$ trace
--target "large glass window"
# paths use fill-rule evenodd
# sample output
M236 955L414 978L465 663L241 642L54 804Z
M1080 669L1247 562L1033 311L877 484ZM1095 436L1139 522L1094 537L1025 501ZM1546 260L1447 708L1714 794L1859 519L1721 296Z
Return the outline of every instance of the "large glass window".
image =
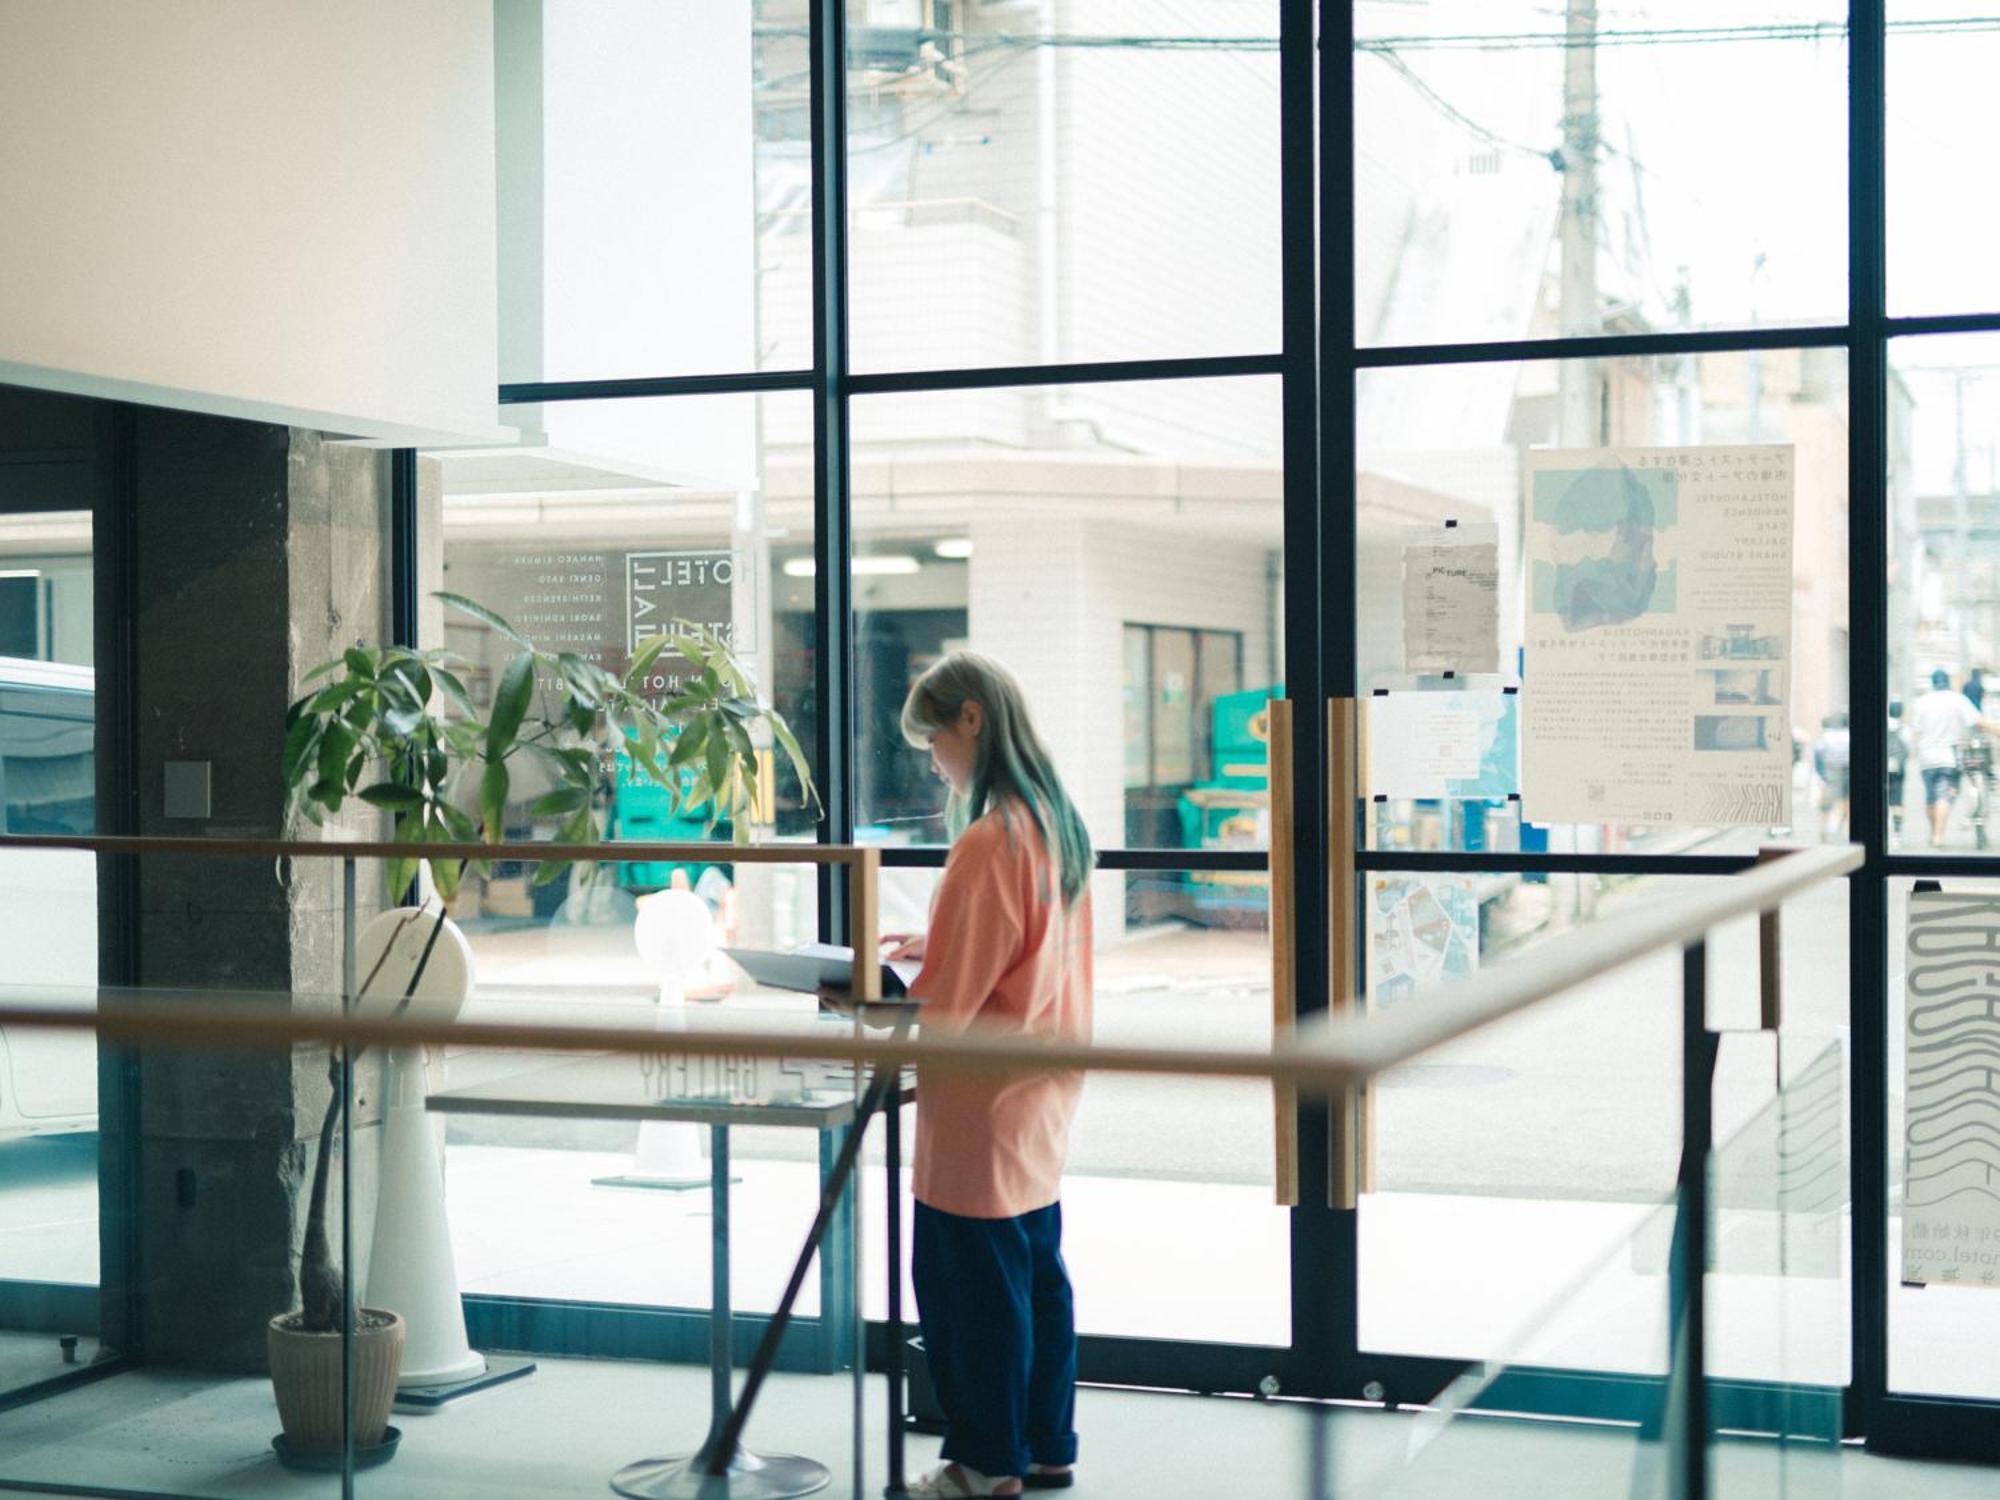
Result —
M2000 214L1986 193L1965 190L1965 183L1987 178L1999 160L1987 122L1985 90L2000 56L2000 19L1980 0L1887 0L1887 150L1889 311L1900 316L1991 311L2000 304L2000 282L1984 249L2000 235Z
M1670 7L1529 0L1356 0L1355 13L1357 339L1365 345L1481 341L1838 320L1845 312L1845 4L1840 0L1681 0ZM1737 110L1696 107L1694 100L1758 100L1754 130Z
M81 404L11 392L0 404L0 835L90 834L98 830L91 428ZM100 1325L99 1052L91 1033L0 1026L0 1327L0 1394L59 1374L61 1355L51 1328L79 1337L83 1359L92 1358ZM0 851L0 1004L85 1004L99 977L97 860L86 851Z
M1021 677L1040 729L1099 847L1256 848L1268 838L1267 701L1282 680L1282 469L1277 434L1279 381L1260 377L862 398L854 404L859 814L864 836L899 843L942 842L943 788L901 738L897 716L911 680L940 654L962 644L998 657Z
M1493 705L1480 773L1427 787L1411 782L1407 760L1377 754L1370 836L1379 847L1708 853L1749 850L1781 833L1814 842L1848 837L1847 381L1842 350L1796 350L1365 370L1359 381L1357 502L1359 687L1390 696L1380 715L1394 717L1410 690L1466 691ZM1727 829L1692 818L1544 825L1522 823L1518 698L1552 690L1534 677L1530 623L1554 617L1541 591L1551 542L1531 471L1559 460L1627 475L1672 462L1672 472L1708 472L1727 459L1732 480L1699 503L1691 479L1685 511L1655 510L1647 542L1657 574L1647 614L1690 632L1674 662L1628 650L1595 690L1597 709L1633 712L1700 699L1694 724L1731 718L1762 725L1760 746L1789 784L1790 816ZM1780 472L1789 473L1789 564L1767 590L1776 613L1743 620L1674 593L1675 581L1692 568L1749 482L1733 476ZM1446 597L1456 622L1484 616L1480 654L1432 658L1439 623L1424 614L1426 595L1455 537L1486 550L1487 590L1471 601ZM1568 716L1569 727L1602 743L1604 724L1592 711Z
M1959 853L1986 850L2000 834L1992 809L2000 702L1989 699L1986 686L2000 654L2000 333L1897 340L1891 345L1889 507L1887 791L1891 848Z
M791 435L809 430L804 394L744 394L505 407L524 440L505 449L436 451L420 458L419 493L443 532L430 583L497 611L541 649L570 651L617 672L652 637L704 626L721 634L811 755L814 741L811 612L788 612L784 556L812 554L810 466ZM812 1002L760 992L719 951L724 944L783 949L819 936L814 868L731 864L723 843L712 861L681 864L622 863L575 869L546 885L524 864L469 875L453 909L473 948L477 979L468 1015L557 1020L560 1009L673 1029L679 1004L730 1005L746 1026ZM472 1292L602 1302L701 1306L706 1294L704 1196L593 1191L595 1180L658 1176L706 1180L694 1127L466 1119L453 1122L448 1163L465 1286ZM759 1243L794 1245L810 1219L816 1180L810 1144L787 1131L743 1132L735 1147L738 1169L756 1182L741 1194L745 1215L771 1217ZM652 841L724 840L733 833L637 775L619 777L600 815L607 838ZM690 889L711 909L711 939L696 970L669 997L645 914L656 893ZM425 637L456 652L474 705L485 707L516 646L479 619L427 600ZM750 834L761 842L813 839L818 816L782 754L765 747L767 791ZM507 809L507 837L532 841L555 833L533 804L549 787L519 761ZM741 1308L769 1307L784 1281L781 1251L745 1264ZM519 1058L489 1054L455 1061L450 1082L459 1087L522 1066ZM614 1245L686 1237L689 1255L636 1262ZM536 1206L529 1240L493 1233L493 1212L523 1213L524 1192ZM683 661L670 649L652 691L670 697Z
M1280 344L1277 9L1269 0L1064 0L1063 4L991 5L965 0L848 0L848 153L854 360L865 371L1273 352Z

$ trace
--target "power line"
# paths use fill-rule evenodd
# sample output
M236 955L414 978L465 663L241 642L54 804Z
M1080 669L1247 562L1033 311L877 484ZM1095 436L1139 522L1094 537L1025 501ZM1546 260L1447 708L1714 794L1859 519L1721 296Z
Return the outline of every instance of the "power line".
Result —
M1416 92L1442 114L1489 144L1545 162L1560 170L1563 165L1560 148L1537 148L1503 136L1476 121L1454 105L1418 74L1411 65L1393 52L1384 51L1373 54L1399 74Z
M1601 29L1578 37L1563 31L1390 35L1355 39L1356 52L1395 52L1425 50L1560 50L1649 45L1676 45L1771 41L1820 41L1845 39L1850 32L1847 21L1781 22L1733 26L1658 27ZM1920 18L1887 21L1886 30L1892 34L1915 35L1979 34L2000 31L2000 16L1954 18Z

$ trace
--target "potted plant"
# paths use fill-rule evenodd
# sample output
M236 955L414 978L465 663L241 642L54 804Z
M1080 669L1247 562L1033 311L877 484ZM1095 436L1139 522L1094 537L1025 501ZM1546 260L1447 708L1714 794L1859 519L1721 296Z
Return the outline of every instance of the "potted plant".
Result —
M309 691L290 708L283 760L287 826L322 825L353 800L391 815L396 843L501 843L509 801L523 762L539 764L550 787L529 806L531 816L558 820L559 841L585 845L599 840L618 774L641 774L661 786L680 808L706 811L709 832L727 819L737 843L748 840L763 731L785 753L807 797L816 797L799 745L781 715L757 700L749 675L716 630L682 621L643 645L619 676L573 653L542 651L502 616L460 595L438 594L444 604L481 622L519 648L501 674L483 719L460 674L463 664L446 651L357 646L306 674ZM272 1318L268 1343L286 1447L296 1456L340 1451L342 1276L329 1245L326 1205L330 1169L344 1102L337 1054L328 1061L331 1092L317 1140L299 1277L299 1307ZM402 1321L391 1309L361 1308L356 1323L355 1443L358 1452L382 1446L400 1364ZM388 862L387 897L402 903L422 874L428 877L423 919L443 925L462 876L461 860L405 858ZM660 702L646 691L668 651L681 669L676 690ZM560 878L568 866L546 861L533 876L538 885ZM420 959L397 1008L409 1001L424 970ZM365 996L381 967L379 960L357 987Z

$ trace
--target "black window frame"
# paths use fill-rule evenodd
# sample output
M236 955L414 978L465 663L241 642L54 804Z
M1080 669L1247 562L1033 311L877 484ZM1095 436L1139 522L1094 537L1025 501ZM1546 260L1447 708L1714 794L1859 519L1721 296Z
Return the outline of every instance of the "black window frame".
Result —
M1286 694L1309 707L1295 716L1298 827L1294 881L1300 912L1325 911L1325 699L1356 691L1356 384L1358 371L1403 366L1825 347L1845 350L1849 383L1849 705L1852 723L1879 727L1853 739L1852 838L1865 847L1865 865L1848 881L1851 955L1852 1374L1843 1394L1847 1430L1886 1450L2000 1458L2000 1403L1898 1394L1888 1387L1888 881L2000 873L2000 855L1889 852L1886 783L1889 340L1911 336L2000 330L2000 311L1891 318L1886 301L1886 0L1851 0L1848 23L1848 307L1842 323L1364 348L1357 338L1354 303L1355 97L1351 66L1318 68L1319 59L1354 56L1353 6L1345 0L1272 0L1279 20L1282 345L1261 355L855 373L849 359L845 60L847 20L842 0L809 0L814 358L810 369L657 378L502 384L501 404L789 390L812 394L815 426L817 768L826 802L819 838L850 842L855 827L853 610L846 562L852 553L851 402L856 396L1273 374L1282 378ZM1272 1375L1288 1394L1422 1403L1462 1369L1458 1361L1369 1354L1357 1348L1356 1214L1326 1206L1326 1118L1310 1106L1302 1114L1300 1167L1307 1198L1292 1217L1292 1345L1281 1350L1140 1339L1086 1339L1082 1365L1086 1380L1248 1393ZM1749 867L1750 856L1470 853L1417 854L1367 849L1356 860L1361 870L1668 875L1722 875ZM1643 1414L1655 1381L1548 1370L1513 1383L1511 1405L1580 1417ZM1103 851L1105 869L1264 870L1260 853L1122 848ZM416 544L413 459L398 456L398 620L413 631ZM1324 933L1306 921L1296 964L1302 1012L1324 1007L1327 979ZM844 927L845 892L830 878L820 888L822 931ZM936 867L942 848L885 849L887 866Z

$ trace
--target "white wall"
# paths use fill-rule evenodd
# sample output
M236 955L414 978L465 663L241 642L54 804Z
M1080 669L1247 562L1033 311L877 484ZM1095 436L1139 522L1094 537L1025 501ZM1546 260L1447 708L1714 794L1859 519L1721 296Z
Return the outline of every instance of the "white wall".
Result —
M996 505L975 518L968 590L970 645L1005 662L1018 676L1045 740L1099 848L1124 845L1123 626L1134 623L1239 631L1244 635L1244 687L1269 686L1265 668L1271 657L1270 549L1252 541L1234 542L1207 532L1107 519L1069 519L1037 514L1028 525ZM1123 878L1109 874L1098 878L1096 921L1107 938L1122 931Z
M145 0L0 0L0 194L8 225L0 240L0 381L409 441L490 431L495 425L493 77L490 0Z

